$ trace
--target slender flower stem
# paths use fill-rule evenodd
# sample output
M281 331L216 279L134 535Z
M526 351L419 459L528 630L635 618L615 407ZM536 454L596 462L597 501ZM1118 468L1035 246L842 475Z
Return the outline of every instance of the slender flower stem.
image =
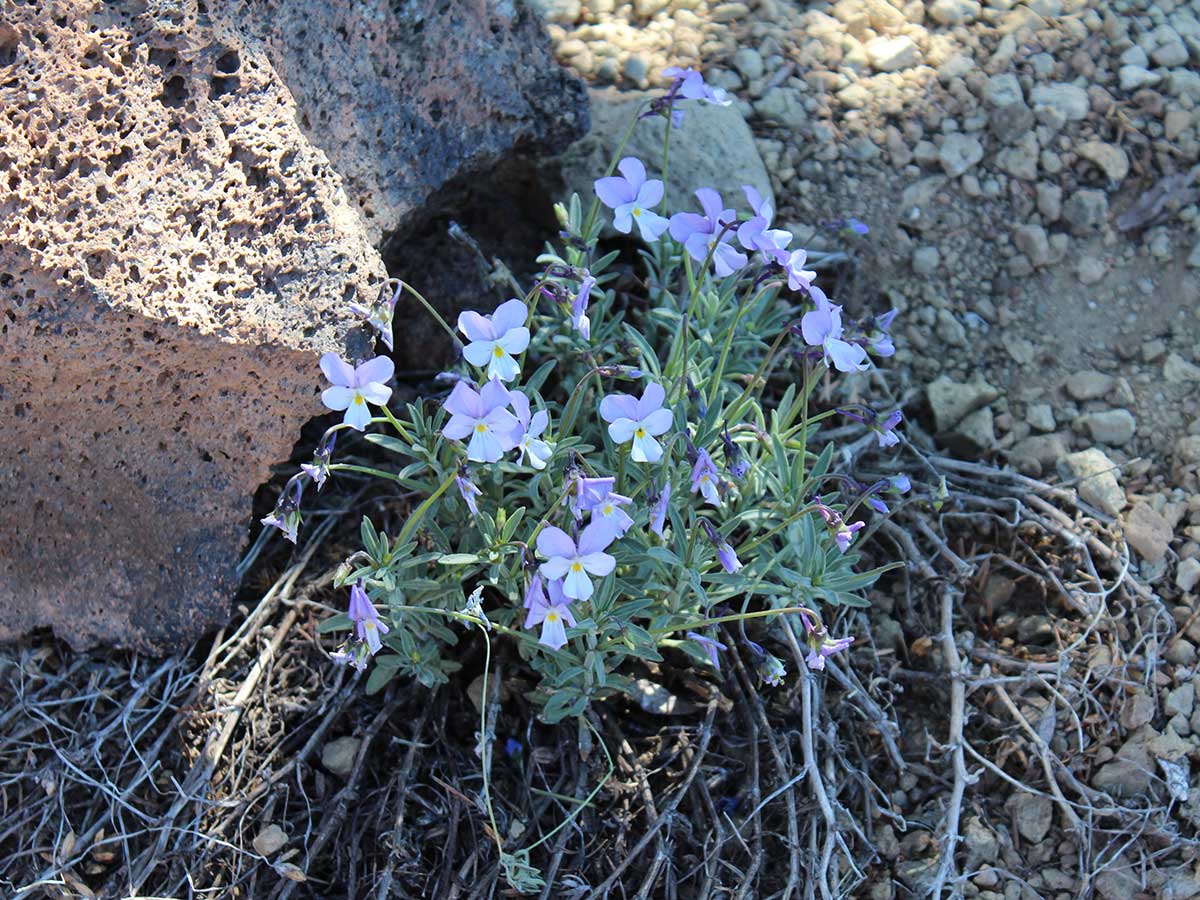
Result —
M413 444L413 440L399 420L394 416L388 407L385 405L381 407L387 420L401 437L405 441L411 446Z
M401 546L409 539L420 523L424 516L441 495L447 491L455 482L455 473L451 473L430 496L425 499L409 517L402 528L397 543Z
M449 335L457 347L461 349L462 345L461 341L455 332L444 319L423 295L405 281L401 281L402 287L415 298Z
M547 841L573 821L582 811L590 806L592 801L606 784L615 770L614 762L610 753L601 736L590 722L585 718L581 720L592 732L605 755L608 763L608 771L588 796L582 801L572 799L570 801L579 805L561 822L531 845L525 848L526 854Z
M720 388L721 381L736 329L746 311L757 302L764 292L777 286L769 282L758 290L751 299L744 299L739 305L734 320L727 329L726 337L718 363L717 367L712 377L712 383L708 402L710 407L715 405ZM746 292L748 297L753 286Z

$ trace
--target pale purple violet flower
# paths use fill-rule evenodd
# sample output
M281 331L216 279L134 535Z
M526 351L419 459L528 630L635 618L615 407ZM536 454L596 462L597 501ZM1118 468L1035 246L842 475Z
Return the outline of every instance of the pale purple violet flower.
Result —
M366 654L362 652L363 645L359 643L351 650L346 644L330 655L331 661L337 665L351 665L356 671L363 672L366 667Z
M573 328L580 333L584 340L590 340L590 320L587 314L588 305L591 291L595 285L597 279L588 273L581 281L572 305L571 311Z
M671 492L671 483L667 480L658 496L653 501L650 516L650 528L661 538L663 534L667 517Z
M806 658L806 663L811 670L822 671L825 667L825 659L848 648L854 641L853 637L834 639L829 638L827 631L823 625L817 626L813 624L805 613L801 611L800 615L808 636L807 641L810 651Z
M565 595L563 583L559 581L550 581L548 585L549 593L548 599L543 595L533 597L524 625L527 630L539 624L542 626L539 638L540 643L554 650L558 650L567 643L566 627L575 627L577 623L569 607L570 601Z
M540 438L549 423L549 416L545 409L532 413L528 396L517 390L511 390L509 394L512 409L516 414L518 424L512 436L519 452L518 461L528 458L528 464L535 469L540 470L544 469L553 452L550 444Z
M708 539L717 550L718 560L727 573L734 574L740 570L743 566L732 547L715 527L706 518L701 518L700 523Z
M506 408L510 402L510 394L497 378L492 378L479 392L464 382L456 384L443 406L452 416L441 431L444 436L454 441L470 438L467 449L467 459L479 462L496 462L508 451L518 446L513 434L519 425L517 418Z
M867 347L873 353L882 357L889 357L895 354L895 347L889 331L892 322L898 313L898 309L893 309L884 314L873 318L871 326L867 333Z
M906 474L902 473L897 475L892 476L888 479L891 485L889 491L904 494L911 490L911 482L909 478Z
M357 634L360 640L366 643L371 654L375 655L382 647L380 636L388 633L390 629L380 618L377 610L359 581L352 587L348 614L351 621L355 623Z
M770 228L774 213L773 205L764 199L754 187L745 184L742 189L753 212L753 217L739 226L737 230L737 237L742 246L749 252L761 251L768 261L774 260L781 254L786 254L785 248L793 238L787 230Z
M541 564L540 570L547 579L563 579L563 593L572 600L588 600L595 591L589 576L604 577L614 570L616 562L612 556L604 552L613 539L608 530L599 524L590 524L580 533L578 544L559 528L552 526L545 528L537 537L537 551L548 560Z
M575 491L570 499L571 509L577 521L582 520L582 513L586 511L593 511L608 495L615 485L615 476L595 477L577 476L575 483Z
M736 212L730 208L724 208L719 193L711 188L701 188L694 193L704 211L704 215L688 212L677 213L670 218L670 232L672 237L681 244L693 259L703 264L707 259L711 247L715 271L718 277L724 277L743 267L748 259L728 241L731 235L724 225L736 222Z
M540 600L544 604L546 600L543 578L540 573L535 572L532 577L524 595L523 602L524 609L529 609Z
M404 287L403 282L400 282L390 300L387 299L387 288L386 284L381 287L380 295L369 308L356 303L351 303L349 307L353 313L365 319L367 323L376 329L382 341L389 351L394 350L393 324L395 307Z
M635 522L621 507L632 503L632 498L621 495L610 491L605 498L592 509L590 524L598 524L602 527L607 529L614 539L622 537Z
M720 671L720 664L718 651L723 651L728 649L726 645L719 641L691 631L687 631L686 636L700 645L708 657L709 661L716 670Z
M876 435L880 449L897 445L901 439L895 430L902 420L904 414L899 410L895 410L881 421L879 414L869 408L864 410L862 414L847 410L837 410L844 416L867 426Z
M634 462L655 463L662 457L662 447L655 438L669 430L674 422L671 410L661 408L666 395L662 386L654 382L648 382L640 399L621 393L607 395L602 399L599 409L601 417L609 423L608 432L613 441L618 444L632 442L631 457Z
M864 521L860 521L847 525L844 521L839 524L834 533L835 541L841 553L845 553L848 549L858 531L865 527Z
M812 292L813 288L812 282L818 273L803 268L807 259L807 251L803 249L797 249L792 251L782 250L775 254L775 260L783 269L786 275L789 288L794 291Z
M841 553L845 553L848 549L858 531L865 527L865 523L861 521L848 525L839 513L821 502L818 496L815 502L818 511L830 531L834 535L835 541Z
M330 430L325 435L315 451L313 462L309 464L301 464L300 468L306 474L313 479L319 492L329 475L331 459L336 442L336 431Z
M473 516L479 513L476 498L482 494L481 489L472 482L464 466L455 476L455 481L461 496Z
M689 100L699 100L713 105L728 106L733 102L724 89L711 87L705 81L701 73L689 67L685 69L673 66L663 70L661 74L665 77L673 79L676 83L675 90L679 97Z
M386 404L391 395L391 389L385 385L394 375L394 365L391 359L385 356L379 356L353 367L333 352L327 352L321 358L319 367L333 386L324 390L321 396L323 404L329 409L339 411L345 410L344 423L361 432L372 418L367 403L379 406Z
M749 471L750 466L748 461L743 459L741 450L732 440L726 427L722 436L723 447L726 465L731 475L738 480L743 479Z
M641 238L648 243L657 241L668 226L668 220L652 211L662 200L664 190L663 181L656 179L647 180L645 168L641 161L634 157L625 157L617 164L622 176L607 176L596 180L594 186L597 196L604 205L614 210L613 226L618 232L629 234L636 221Z
M700 493L708 503L718 507L722 504L719 492L720 477L718 470L713 460L706 450L700 449L697 454L697 458L691 473L691 493Z
M500 305L491 316L485 316L473 311L465 311L458 316L458 329L471 341L463 349L464 358L473 365L486 368L486 375L489 379L498 378L504 382L513 381L519 374L520 368L515 356L525 351L530 341L530 331L525 325L529 309L520 299L512 299Z
M879 447L884 448L897 445L900 441L899 436L895 430L902 420L903 416L901 410L895 410L874 428L878 441Z
M285 486L272 513L260 520L263 525L279 529L287 540L294 544L297 542L298 531L301 521L300 505L303 491L303 484L299 476L294 476Z
M814 287L810 290L817 307L803 316L801 322L802 333L807 345L823 348L825 363L843 372L862 371L869 367L866 350L860 345L850 343L842 339L841 307L830 302L824 294Z

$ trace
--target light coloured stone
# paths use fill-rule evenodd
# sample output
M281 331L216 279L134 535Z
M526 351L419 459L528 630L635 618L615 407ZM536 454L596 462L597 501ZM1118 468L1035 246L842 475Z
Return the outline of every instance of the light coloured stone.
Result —
M1110 180L1121 181L1128 175L1130 165L1127 155L1123 149L1115 145L1095 140L1090 140L1079 145L1076 149L1078 155L1095 163L1105 174Z
M1034 106L1047 106L1057 111L1068 121L1080 121L1086 118L1090 107L1087 92L1076 85L1065 83L1050 83L1033 86L1030 97Z
M1075 453L1069 454L1058 461L1059 474L1062 478L1076 483L1081 499L1111 516L1117 516L1126 504L1125 496L1118 479L1118 469L1102 451L1095 447Z
M331 773L344 778L349 776L353 769L354 763L361 744L361 738L347 736L335 739L326 743L322 749L322 765Z
M957 177L965 173L979 162L983 156L983 147L978 139L970 135L956 132L946 136L939 150L939 158L944 171L951 177Z
M879 72L893 72L912 67L918 64L922 58L921 51L912 39L904 34L897 36L883 36L872 39L865 46L871 65Z

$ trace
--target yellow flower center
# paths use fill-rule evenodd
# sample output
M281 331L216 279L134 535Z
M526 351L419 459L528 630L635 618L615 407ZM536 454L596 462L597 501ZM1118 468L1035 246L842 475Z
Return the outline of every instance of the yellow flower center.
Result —
M546 616L546 621L552 623L556 623L560 617L558 613L554 611L549 611Z
M602 507L602 515L607 517L612 515L614 511L614 506L610 503L606 504Z
M362 405L365 403L365 399L362 394L356 393L352 402L356 405Z
M493 351L493 355L497 358L501 358L505 355L505 351L500 345L496 345Z
M639 427L635 430L635 438L641 439L646 437L646 433L645 428Z
M574 562L571 566L571 571L578 573L583 571L582 565L578 562Z
M376 626L375 621L368 620L364 623L364 627L369 631L375 630Z
M640 207L634 207L631 214L635 217L640 217L642 211Z
M477 422L475 428L476 432L482 434L488 432L488 425L483 422Z

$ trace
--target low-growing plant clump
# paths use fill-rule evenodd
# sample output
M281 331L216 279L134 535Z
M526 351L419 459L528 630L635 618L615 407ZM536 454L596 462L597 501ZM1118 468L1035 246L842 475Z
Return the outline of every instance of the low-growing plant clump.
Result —
M645 665L699 665L719 672L726 649L715 626L731 624L763 683L776 686L787 676L780 653L821 671L828 656L850 647L854 636L832 634L832 610L866 604L861 594L887 567L856 571L862 507L887 514L889 498L911 489L903 474L864 484L832 470L833 443L813 453L815 432L835 415L868 426L884 448L899 443L900 413L863 405L815 410L813 390L828 374L861 371L895 351L888 332L895 311L851 323L815 282L821 259L791 245L795 236L772 225L773 207L752 186L743 189L750 213L742 216L711 188L697 186L698 212L667 210L664 185L669 160L669 128L657 179L642 160L617 154L587 207L577 195L558 209L561 245L542 254L534 287L488 313L462 312L453 330L413 287L403 282L358 313L391 348L396 306L406 291L435 317L461 349L462 367L440 377L452 385L447 397L390 410L393 363L387 356L349 362L330 352L322 358L325 406L345 414L321 439L313 460L289 481L273 514L262 520L296 541L303 494L347 469L392 481L421 499L397 535L382 534L364 516L361 549L343 563L335 582L348 590L348 611L324 623L323 631L352 633L332 654L334 662L370 670L366 690L375 692L399 675L432 688L461 667L455 651L465 626L484 630L489 656L493 639L511 640L537 678L529 697L547 724L577 718L582 740L588 741L590 704L622 694L637 699ZM677 124L688 102L729 103L693 70L669 70L673 86L632 122L661 114ZM640 238L639 292L613 291L619 250L600 251L602 234L609 223L616 232ZM397 458L396 467L374 468L334 461L337 434L349 428ZM500 848L507 878L522 890L542 883L525 850L512 855ZM861 239L867 227L854 220L834 224L848 242ZM481 716L479 753L490 753L486 714Z

